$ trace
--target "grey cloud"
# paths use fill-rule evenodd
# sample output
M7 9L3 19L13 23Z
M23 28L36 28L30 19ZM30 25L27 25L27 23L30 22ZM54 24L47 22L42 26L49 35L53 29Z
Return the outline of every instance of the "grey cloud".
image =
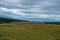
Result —
M15 17L18 17L19 18L19 17L22 18L23 17L23 18L44 18L44 19L47 18L47 19L50 18L50 19L53 19L53 18L57 20L60 18L60 0L12 0L12 1L11 0L0 0L0 7L7 8L7 10L10 12L7 12L7 11L3 11L4 9L2 11L0 10L0 15L3 15L1 13L5 13L7 17L7 15L11 16L11 15ZM12 12L11 10L13 10ZM16 12L16 14L14 14ZM17 10L16 9L17 9ZM19 10L18 9L19 9ZM20 14L20 15L19 14ZM24 15L23 14L24 14ZM19 15L19 16L18 16ZM51 16L52 15L52 16Z
M23 5L27 5L25 6L31 5L35 5L39 3L39 1L42 1L40 0L25 0L20 3Z

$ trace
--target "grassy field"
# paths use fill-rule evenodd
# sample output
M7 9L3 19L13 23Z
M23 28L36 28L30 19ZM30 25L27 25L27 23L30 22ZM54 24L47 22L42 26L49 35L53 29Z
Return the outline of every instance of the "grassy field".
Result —
M25 23L27 24L23 23L25 24L22 23L20 24L0 24L0 40L60 40L60 25L52 24L35 24L37 23L33 24L35 23L31 24L29 24Z

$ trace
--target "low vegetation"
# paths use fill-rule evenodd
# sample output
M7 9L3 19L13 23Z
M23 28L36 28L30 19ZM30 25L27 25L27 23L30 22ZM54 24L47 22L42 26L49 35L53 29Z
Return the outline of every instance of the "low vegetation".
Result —
M0 24L0 40L60 40L60 25L52 24L44 24L32 23L28 24L30 23L23 23L19 24Z

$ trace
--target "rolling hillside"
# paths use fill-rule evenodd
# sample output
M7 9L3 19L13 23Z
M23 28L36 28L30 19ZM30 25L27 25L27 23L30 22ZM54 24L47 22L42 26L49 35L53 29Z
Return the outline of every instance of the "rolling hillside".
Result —
M25 20L21 20L10 18L8 18L0 17L0 23L5 23L16 22L29 22Z
M0 17L0 23L6 23L15 22L31 22L29 21L25 20L21 20L10 18L8 18ZM60 22L41 22L31 21L32 24L33 23L41 23L44 24L42 23L47 24L60 24Z

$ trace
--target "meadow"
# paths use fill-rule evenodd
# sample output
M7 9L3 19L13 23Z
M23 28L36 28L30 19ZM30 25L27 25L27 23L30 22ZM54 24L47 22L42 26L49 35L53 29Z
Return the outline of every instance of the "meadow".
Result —
M60 40L60 25L52 24L46 24L32 23L25 23L17 24L14 23L10 24L0 24L0 40Z

